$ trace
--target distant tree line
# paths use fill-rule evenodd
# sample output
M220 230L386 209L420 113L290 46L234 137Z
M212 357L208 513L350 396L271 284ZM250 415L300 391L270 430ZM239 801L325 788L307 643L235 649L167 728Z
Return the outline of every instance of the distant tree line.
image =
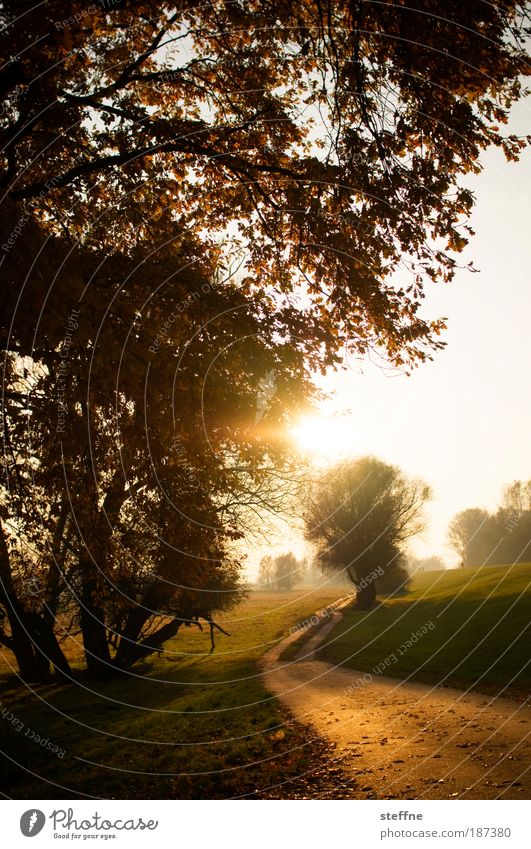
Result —
M261 587L270 591L287 592L291 591L296 583L300 582L304 577L306 569L306 562L303 560L299 561L292 552L287 552L274 557L268 555L263 557L260 562L259 569L258 582Z
M410 555L407 561L407 572L411 575L417 572L424 572L441 571L446 569L446 565L441 557L434 555L418 558Z
M449 542L461 559L461 565L465 567L521 563L531 561L531 480L527 481L515 481L504 488L500 505L494 513L480 508L469 508L457 514L450 523L448 533Z

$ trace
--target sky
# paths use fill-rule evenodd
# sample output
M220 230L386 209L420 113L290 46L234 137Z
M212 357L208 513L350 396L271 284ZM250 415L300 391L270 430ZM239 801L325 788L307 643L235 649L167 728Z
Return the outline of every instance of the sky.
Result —
M496 509L504 485L516 479L531 479L531 159L527 150L519 163L507 163L501 151L490 149L482 155L483 172L465 181L476 194L476 206L470 223L476 232L464 253L457 257L461 265L472 260L479 273L459 270L452 283L434 285L427 293L424 312L431 317L447 316L446 349L435 353L434 360L418 367L411 376L390 374L371 362L350 361L343 371L327 375L320 384L332 397L321 406L322 421L309 433L308 446L320 466L340 456L372 454L401 467L407 474L425 479L433 488L433 498L427 510L428 530L411 545L416 556L440 555L449 567L457 565L457 556L446 543L448 521L459 511L474 506ZM249 558L250 573L262 554L291 548L300 555L304 544L295 534L290 541L285 530ZM531 97L514 107L508 131L522 134L531 132Z

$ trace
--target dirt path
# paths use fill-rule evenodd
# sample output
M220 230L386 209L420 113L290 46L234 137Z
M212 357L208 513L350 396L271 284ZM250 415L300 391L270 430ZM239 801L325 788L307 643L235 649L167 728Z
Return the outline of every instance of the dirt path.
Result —
M279 657L286 646L301 634L293 634L263 657L262 670L267 687L285 704L299 721L308 724L327 742L335 762L339 759L353 798L478 798L531 799L531 748L529 739L531 707L515 701L375 676L369 681L363 679L364 673L340 669L318 660L313 653L342 615L338 609L304 645L293 662L280 662Z

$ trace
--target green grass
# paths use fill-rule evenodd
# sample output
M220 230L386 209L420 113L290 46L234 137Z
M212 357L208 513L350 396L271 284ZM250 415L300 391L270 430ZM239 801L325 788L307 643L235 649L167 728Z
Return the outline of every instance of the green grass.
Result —
M531 670L529 661L531 598L530 594L531 564L458 570L421 574L412 579L410 593L386 600L372 611L364 612L348 609L343 619L328 636L318 655L318 659L370 673L378 667L382 675L466 688L470 686L488 692L497 692L508 686L507 694L522 695L531 686ZM407 641L430 622L434 623L408 647ZM292 654L298 650L296 646L290 648Z
M286 786L277 791L267 790L314 768L319 752L296 723L285 724L286 713L265 689L257 672L257 659L297 624L345 593L342 589L321 590L313 588L287 594L256 593L220 622L233 636L218 636L216 653L208 655L208 634L186 629L166 646L167 652L127 677L95 685L76 670L77 684L65 686L38 686L31 692L18 684L5 663L0 673L3 678L2 709L13 713L21 729L0 715L3 792L14 798L226 798L247 795L291 795ZM528 660L531 565L509 567L422 574L412 581L410 593L386 601L368 614L349 609L319 652L319 659L368 672L390 659L381 674L496 692L508 685L515 694L524 692L531 682ZM65 751L62 759L24 736L28 728ZM431 621L435 625L400 655L400 646ZM312 632L307 630L290 651L295 653ZM79 669L80 661L71 645L68 653Z
M137 676L96 684L80 675L76 684L65 686L37 686L32 694L5 674L1 708L14 714L17 724L0 715L0 749L5 753L2 764L3 792L14 798L81 798L87 795L102 798L224 798L256 793L300 774L312 766L312 746L305 746L300 726L284 724L286 717L276 700L265 689L257 673L256 660L296 624L339 596L338 590L305 589L287 594L256 593L221 621L232 637L218 635L216 652L210 656L208 634L185 628L166 648L168 652L135 672ZM63 759L25 737L28 728L65 751Z

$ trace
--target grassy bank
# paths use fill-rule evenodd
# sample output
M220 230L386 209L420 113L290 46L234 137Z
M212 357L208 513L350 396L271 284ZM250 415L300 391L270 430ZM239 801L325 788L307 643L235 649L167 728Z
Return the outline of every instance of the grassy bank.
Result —
M221 622L232 637L218 636L216 652L210 656L208 634L185 628L166 648L166 653L127 677L97 685L80 675L75 684L57 687L38 686L31 693L8 674L9 664L4 664L1 701L0 736L3 793L14 798L219 798L268 793L266 789L297 776L316 764L315 744L307 745L301 727L284 725L285 716L277 702L264 688L257 674L256 660L295 625L339 596L338 590L308 588L287 594L255 593ZM278 795L290 794L285 787Z
M470 686L490 692L497 692L508 686L515 695L527 693L531 684L531 669L529 661L531 598L530 592L531 565L456 570L421 574L412 579L410 593L389 599L370 612L347 609L344 618L328 636L318 655L319 659L369 673L378 668L383 675L466 688Z

